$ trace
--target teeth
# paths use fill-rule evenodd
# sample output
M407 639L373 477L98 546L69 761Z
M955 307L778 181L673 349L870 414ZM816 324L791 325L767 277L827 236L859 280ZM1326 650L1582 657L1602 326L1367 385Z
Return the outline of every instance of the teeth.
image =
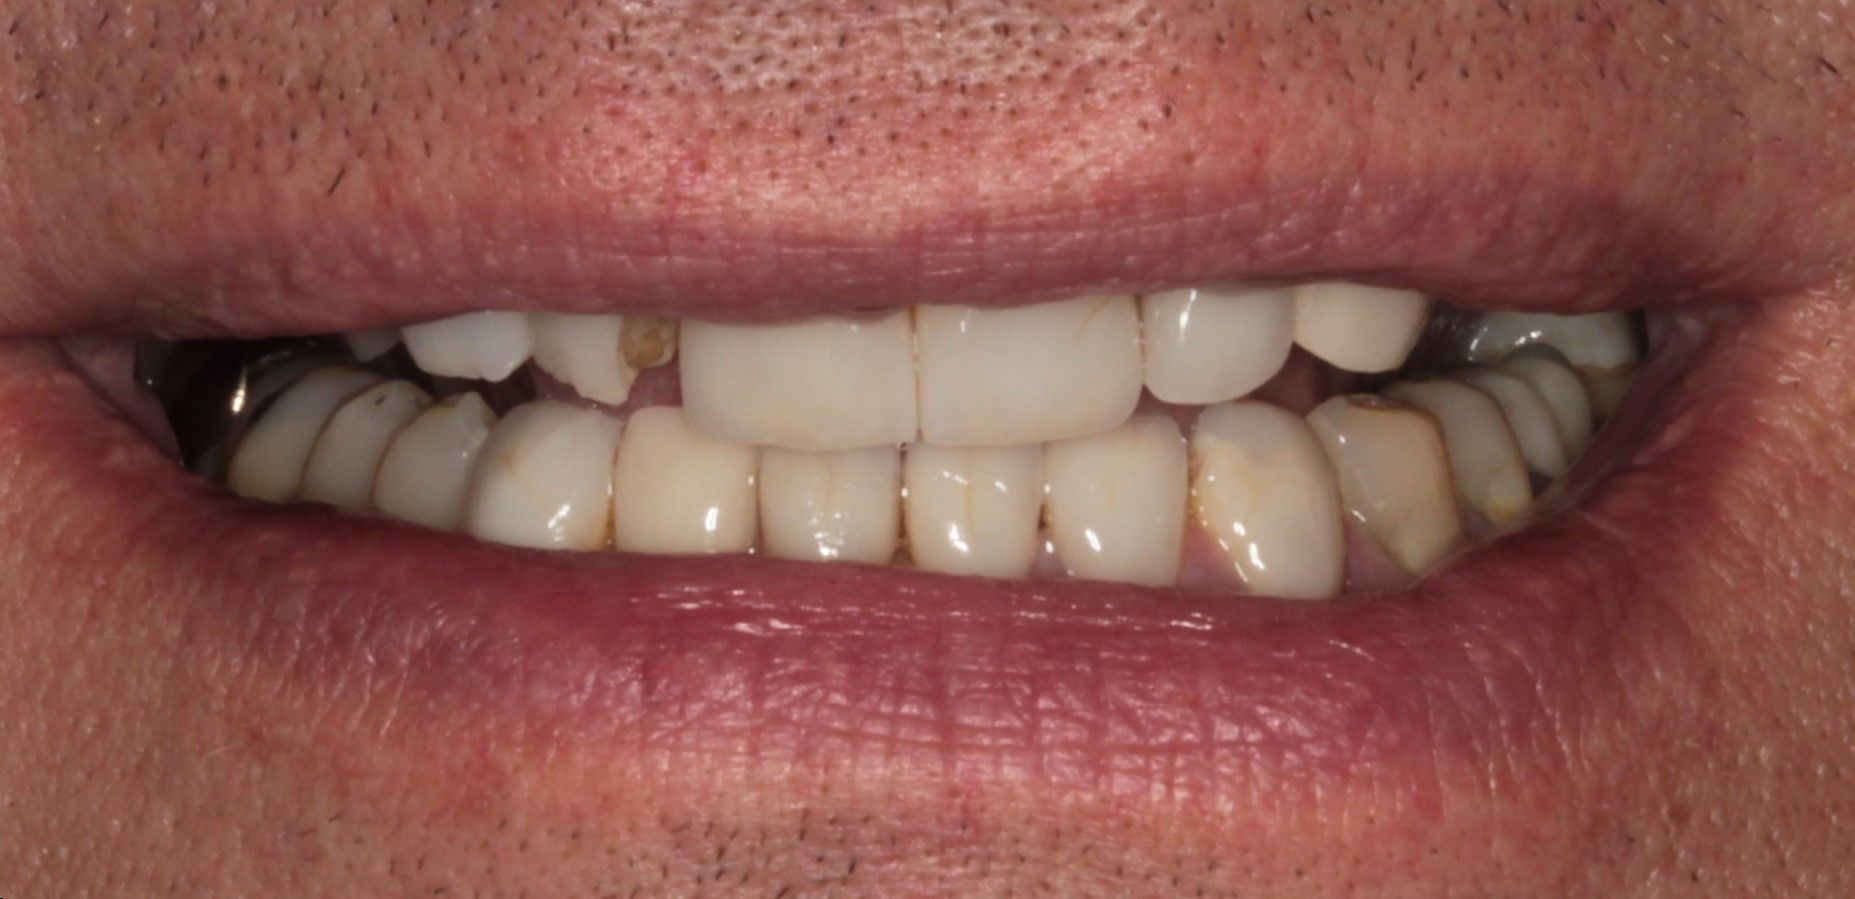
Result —
M754 325L688 321L682 331L681 381L686 414L697 431L726 442L825 451L899 444L913 439L917 428L913 334L907 310L874 318L817 317L782 323Z
M1069 573L1077 577L1167 586L1176 580L1180 563L1188 488L1187 447L1177 424L1168 416L1141 415L1109 433L1055 443L1046 447L1047 523L1055 546Z
M397 328L385 327L344 333L343 339L350 352L358 361L365 362L371 361L389 352L401 342L400 332Z
M1008 578L1028 575L1037 557L1039 517L1043 499L1043 449L1037 445L965 448L915 444L906 449L904 465L906 533L913 564L930 571Z
M1424 330L1431 304L1430 298L1415 292L1341 282L1321 282L1295 287L1295 341L1305 350L1340 369L1366 374L1392 371L1403 364Z
M1106 432L1125 421L1134 411L1142 390L1139 315L1131 296L1096 296L1015 308L987 309L957 306L920 306L916 310L921 440L941 446L1005 446L1046 442Z
M678 340L678 324L676 320L646 315L626 316L621 333L621 351L623 360L635 369L641 370L665 365L675 356Z
M456 530L460 525L474 461L496 422L496 415L476 393L451 397L425 410L395 435L379 466L372 499L374 508L389 518L444 530Z
M471 477L463 529L481 539L522 547L583 550L605 546L610 503L612 465L623 429L620 421L600 411L558 402L541 401L520 405L494 427L480 451Z
M1426 412L1370 396L1339 396L1325 401L1308 416L1311 425L1320 438L1336 471L1347 512L1411 574L1421 574L1462 543L1464 538L1444 442L1434 419Z
M404 328L401 334L417 366L431 375L500 381L508 377L530 357L535 342L528 317L524 312L491 312L468 313Z
M1494 526L1518 519L1532 504L1532 490L1525 460L1500 406L1486 394L1473 387L1452 380L1394 383L1382 392L1388 397L1432 414L1441 427L1457 493L1461 500Z
M757 450L753 447L715 442L694 431L678 407L652 407L633 413L613 470L614 545L618 550L647 553L684 554L747 552L755 543Z
M769 555L779 558L886 563L893 559L899 541L901 508L901 466L899 449L887 446L827 453L816 453L770 448L762 449L759 473L761 538Z
M1193 512L1199 524L1220 545L1240 581L1254 594L1312 599L1336 596L1342 587L1345 555L1339 488L1319 442L1305 420L1276 406L1245 401L1208 407L1199 415L1190 443Z
M1559 350L1572 365L1581 369L1614 369L1632 365L1640 360L1641 352L1634 324L1627 313L1613 312L1566 316L1532 313L1498 312L1481 316L1467 334L1466 350L1470 361L1489 363L1498 361L1522 346L1544 344Z
M1553 416L1568 454L1574 457L1590 442L1594 425L1592 411L1585 383L1557 351L1547 346L1524 347L1497 365L1496 370L1524 380L1538 391Z
M240 496L280 503L293 498L298 492L310 452L328 420L345 401L381 381L380 376L343 366L317 369L299 379L276 398L240 440L229 466L226 485Z
M397 380L379 384L347 400L330 418L313 447L306 464L299 498L357 511L369 510L377 472L383 457L395 434L432 404L429 394L407 381Z
M551 313L535 313L528 318L533 335L533 357L536 365L559 381L572 387L581 397L611 405L623 404L629 397L638 370L624 359L623 337L626 321L620 314L582 315Z
M1159 399L1170 403L1202 405L1245 397L1271 379L1284 365L1294 341L1294 299L1289 289L1220 288L1175 290L1147 296L1141 302L1146 387Z
M1543 477L1555 478L1565 473L1570 463L1559 425L1539 392L1529 383L1516 377L1490 369L1472 368L1456 373L1454 378L1482 391L1499 404L1518 443L1529 470Z

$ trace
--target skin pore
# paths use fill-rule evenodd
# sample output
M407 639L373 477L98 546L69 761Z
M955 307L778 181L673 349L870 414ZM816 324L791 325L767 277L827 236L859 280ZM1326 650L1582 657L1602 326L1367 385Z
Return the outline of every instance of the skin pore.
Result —
M1855 20L1836 3L1403 3L694 4L367 2L313 6L261 1L216 6L1 2L0 215L0 615L0 887L39 894L508 895L1843 895L1855 890L1843 823L1855 812L1855 586L1855 396L1851 91ZM750 677L701 697L680 696L677 666L641 674L638 718L602 717L601 687L541 673L472 691L431 688L470 675L426 656L356 651L403 624L383 616L298 634L278 622L314 616L307 593L388 591L421 578L420 563L360 575L309 548L243 543L229 524L267 535L301 510L248 510L178 477L42 338L81 331L172 336L333 330L456 311L461 304L781 313L823 304L1018 300L1087 285L1135 288L1249 270L1313 273L1372 273L1481 304L1726 302L1698 363L1653 410L1657 437L1569 516L1540 525L1541 559L1603 580L1631 601L1562 628L1591 664L1502 706L1502 727L1464 728L1442 708L1422 735L1365 717L1339 761L1316 744L1228 733L1090 700L1106 726L1076 739L1114 745L1124 730L1177 729L1177 740L1076 774L1054 734L1066 720L1019 687L1008 639L956 645L987 678L898 685L894 707L851 710L806 733L733 717L778 691ZM792 666L861 660L785 657L770 643L748 663L720 653L685 660L776 681ZM1578 527L1622 535L1605 553L1553 552ZM915 689L962 693L947 720L909 711ZM1051 682L1119 687L1086 661ZM547 692L547 714L515 710L509 692ZM115 503L137 484L157 484L158 501ZM870 592L905 615L922 601ZM825 690L783 701L830 708ZM209 536L238 551L203 555Z

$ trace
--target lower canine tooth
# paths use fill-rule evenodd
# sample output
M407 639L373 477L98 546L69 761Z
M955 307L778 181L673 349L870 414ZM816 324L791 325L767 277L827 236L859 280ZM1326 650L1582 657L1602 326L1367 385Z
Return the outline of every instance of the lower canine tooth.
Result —
M458 315L435 321L404 327L402 335L408 350L421 370L431 375L502 381L529 359L533 349L533 336L527 315L519 312L485 311Z
M1494 399L1501 408L1516 439L1530 471L1547 478L1556 478L1568 470L1570 462L1559 425L1536 388L1522 379L1490 369L1472 368L1456 373L1453 378L1482 391Z
M447 399L425 410L395 435L381 462L374 484L372 505L380 513L394 519L444 530L456 530L460 525L474 461L497 420L494 413L478 394L468 393Z
M1290 598L1318 599L1338 595L1343 584L1345 543L1339 488L1318 440L1305 420L1281 408L1258 402L1246 401L1208 407L1200 414L1190 440L1191 497L1195 520L1222 548L1237 577L1252 593Z
M756 529L756 447L714 442L691 428L681 408L661 406L642 409L631 416L613 471L614 546L621 551L668 554L691 554L745 552L754 548Z
M1038 529L1044 487L1042 447L1036 445L966 448L916 444L906 448L904 467L906 533L913 564L925 570L1006 578L1025 576L1031 571L1039 550Z
M1045 452L1047 523L1058 554L1071 575L1084 578L1154 585L1174 584L1179 569L1189 482L1186 444L1174 419L1159 415L1141 415L1109 433L1049 444Z
M770 556L780 558L885 563L892 561L900 538L901 468L899 449L889 446L825 453L766 448L760 454L759 485L762 544Z
M1146 385L1156 398L1170 403L1198 405L1227 401L1246 396L1270 380L1282 367L1292 349L1294 332L1294 304L1292 291L1284 288L1193 288L1148 295L1141 300Z
M306 463L316 440L335 411L350 398L380 382L379 375L347 367L327 367L310 372L288 387L256 420L237 445L227 472L227 487L241 496L273 502L284 502L293 498L300 488Z
M1394 383L1382 392L1387 397L1431 413L1440 424L1458 497L1492 525L1501 525L1521 517L1532 504L1532 488L1524 458L1500 406L1491 397L1473 387L1451 380Z
M1347 512L1411 574L1422 574L1463 542L1464 536L1443 438L1436 422L1427 412L1372 396L1340 396L1324 402L1309 414L1309 422L1320 437L1336 472Z
M558 402L540 401L518 406L494 428L478 454L472 474L464 518L464 530L481 539L522 547L581 550L599 549L605 545L610 504L612 464L623 428L620 421L598 410Z
M306 464L300 498L363 512L371 507L371 498L381 461L396 433L432 403L429 394L407 381L397 380L379 384L349 399L332 415L316 442Z
M1591 404L1584 379L1571 367L1557 351L1547 346L1524 347L1495 366L1497 370L1525 380L1539 392L1553 416L1569 455L1575 457L1590 441L1594 425Z
M539 368L576 391L582 397L610 405L623 404L628 398L638 370L623 358L623 331L626 325L625 316L615 314L583 315L557 313L534 313L529 317L533 335L533 358Z
M1388 372L1402 366L1424 331L1432 300L1416 292L1342 282L1320 282L1295 287L1295 342L1312 354L1342 370L1364 373Z

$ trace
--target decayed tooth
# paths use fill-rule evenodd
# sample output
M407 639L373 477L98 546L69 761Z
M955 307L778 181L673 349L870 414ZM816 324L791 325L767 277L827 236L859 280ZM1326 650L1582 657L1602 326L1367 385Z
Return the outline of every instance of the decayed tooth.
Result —
M1525 458L1501 408L1488 394L1465 384L1447 380L1394 383L1382 392L1389 398L1429 412L1440 424L1458 497L1490 523L1498 526L1519 518L1530 508L1533 496Z
M621 354L626 363L639 370L665 365L674 357L678 342L678 324L676 320L646 315L626 316L621 333Z
M330 418L315 443L306 464L299 498L356 511L369 510L377 473L386 450L398 431L432 404L428 393L408 381L396 380L379 384L347 400Z
M479 395L470 393L449 398L425 410L395 435L380 464L371 503L377 511L390 518L444 530L456 530L461 523L473 463L496 422L496 416Z
M1465 350L1470 361L1489 363L1498 361L1522 346L1544 344L1557 349L1574 366L1581 369L1612 369L1632 365L1639 361L1641 353L1635 326L1627 312L1608 312L1579 315L1555 315L1538 313L1496 312L1484 315L1468 328Z
M681 330L681 385L685 414L697 430L719 442L826 451L899 444L913 439L916 429L916 402L912 328L907 310L872 317L821 316L783 322L752 324L686 321Z
M1038 528L1044 488L1042 447L1035 445L999 447L946 447L918 443L907 447L904 460L905 524L910 555L916 567L934 571L1008 578L1028 575L1039 550Z
M1168 416L1140 415L1109 433L1049 444L1044 452L1047 490L1045 518L1057 551L1069 573L1077 577L1153 585L1171 585L1176 579L1180 563L1189 479L1186 443L1176 423Z
M1444 441L1435 419L1422 410L1372 396L1340 396L1327 400L1310 413L1309 422L1319 436L1337 475L1347 513L1356 521L1411 574L1422 574L1463 542L1464 535Z
M614 314L585 315L556 313L532 313L529 318L533 334L533 357L536 365L559 381L574 388L581 397L616 406L627 401L638 370L624 359L622 335L626 324L625 316Z
M351 354L358 360L364 362L371 361L385 354L398 346L401 340L399 328L383 327L344 333L343 339Z
M499 543L535 548L585 550L602 548L606 543L612 486L612 465L624 427L619 420L600 411L566 403L542 401L520 405L495 426L478 453L471 475L462 528L474 537Z
M1592 411L1585 382L1558 351L1548 346L1541 345L1522 348L1495 366L1496 370L1523 379L1536 389L1544 400L1558 427L1569 456L1576 457L1590 441L1594 425Z
M403 328L402 337L417 366L432 375L500 381L506 378L529 359L535 345L527 314L516 312L487 311L463 314Z
M1088 296L1050 303L1005 309L923 305L915 310L922 441L942 446L1000 446L1039 443L1106 432L1130 417L1142 392L1139 315L1131 296Z
M1543 398L1531 384L1517 377L1486 368L1471 368L1455 373L1454 378L1486 393L1501 407L1530 471L1546 478L1557 478L1569 468L1570 460L1557 422Z
M1251 400L1207 407L1198 418L1190 442L1191 498L1194 518L1222 548L1237 577L1251 593L1289 598L1319 599L1337 595L1343 586L1345 541L1339 487L1319 442L1306 420L1278 407Z
M273 502L286 502L294 497L301 486L305 465L316 441L331 416L348 399L381 381L379 375L347 367L328 367L309 372L281 393L244 434L231 459L226 480L228 488L241 496Z
M1343 370L1364 373L1392 371L1403 364L1423 332L1431 306L1431 299L1417 292L1343 282L1319 282L1295 287L1295 342L1315 356Z
M666 554L688 554L746 552L755 544L757 448L713 441L694 430L678 407L651 407L632 414L613 471L614 547L624 551Z
M1249 288L1184 288L1150 295L1141 300L1146 386L1157 398L1170 403L1201 405L1243 398L1271 379L1285 363L1294 341L1294 303L1292 291L1284 288Z
M762 543L769 556L792 559L886 563L893 559L899 541L901 518L901 456L898 448L886 446L825 453L766 448L760 452L759 501Z

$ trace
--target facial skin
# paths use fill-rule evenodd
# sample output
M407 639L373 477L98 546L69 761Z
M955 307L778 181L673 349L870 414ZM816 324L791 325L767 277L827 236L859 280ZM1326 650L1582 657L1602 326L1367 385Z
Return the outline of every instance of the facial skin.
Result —
M1 3L0 210L0 454L0 893L222 895L807 895L1845 895L1855 891L1845 823L1855 812L1855 358L1850 358L1855 22L1839 4L1347 4L880 4L881 11L775 2L721 7L440 3L137 5ZM1577 529L1622 535L1609 553L1540 555L1602 578L1628 600L1564 629L1588 664L1502 706L1502 727L1467 727L1439 708L1419 749L1336 764L1300 745L1267 759L1236 749L1201 767L1190 741L1073 778L1047 743L935 721L911 744L902 720L849 719L825 736L732 724L730 697L681 702L675 669L656 674L651 733L589 723L597 701L556 716L510 711L506 695L544 677L474 693L426 684L433 662L279 638L340 562L305 549L267 570L239 533L270 534L298 510L246 511L173 473L41 339L68 332L267 335L409 320L471 304L776 314L823 303L1018 299L1090 284L1129 287L1262 270L1375 273L1481 304L1726 303L1698 360L1653 408L1651 436L1570 514L1535 535L1548 550ZM997 741L994 767L942 764L941 743ZM396 622L365 620L317 633L350 649ZM391 586L421 577L411 562L371 576ZM114 504L139 482L158 499Z

